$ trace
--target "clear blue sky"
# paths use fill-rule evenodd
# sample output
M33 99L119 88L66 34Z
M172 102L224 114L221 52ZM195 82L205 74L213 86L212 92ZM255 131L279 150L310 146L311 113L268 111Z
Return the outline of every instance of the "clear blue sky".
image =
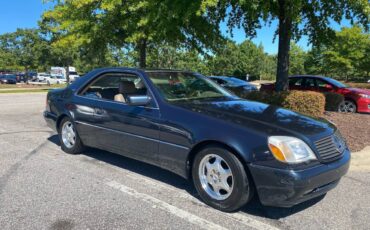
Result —
M0 15L0 34L16 31L17 28L37 28L37 22L40 18L41 14L46 10L52 7L52 4L43 4L41 0L0 0L0 7L1 10ZM252 39L257 45L261 43L264 47L267 53L273 54L277 53L277 40L273 44L273 38L277 23L273 22L270 27L265 26L261 29L257 31L257 37ZM234 29L233 35L232 39L239 43L245 40L245 35L242 29ZM307 44L307 38L303 37L297 44L306 50L310 48ZM224 23L221 26L221 30L226 34L227 29ZM340 25L333 23L333 27L336 29L340 29ZM349 22L345 21L342 24L342 26L348 26ZM226 35L230 37L229 33Z

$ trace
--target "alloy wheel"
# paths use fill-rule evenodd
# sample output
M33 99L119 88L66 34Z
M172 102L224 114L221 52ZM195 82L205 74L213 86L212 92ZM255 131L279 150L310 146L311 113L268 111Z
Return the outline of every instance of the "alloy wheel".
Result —
M69 121L68 121L64 123L62 127L62 132L61 132L63 144L68 148L73 148L76 142L76 133L73 124Z
M346 100L347 101L343 101L339 106L339 112L348 113L355 113L356 111L356 104L355 106L354 102Z
M223 158L218 155L214 154L209 154L204 156L200 163L198 172L201 185L205 192L211 197L216 200L224 200L228 198L233 190L234 178L231 169L227 163Z

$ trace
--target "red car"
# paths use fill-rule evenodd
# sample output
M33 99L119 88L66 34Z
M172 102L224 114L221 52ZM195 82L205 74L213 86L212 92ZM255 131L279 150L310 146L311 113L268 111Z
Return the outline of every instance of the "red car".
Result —
M339 112L347 112L352 113L356 112L363 113L370 113L370 90L357 88L352 88L338 81L331 78L321 76L303 75L293 76L289 78L289 88L292 90L306 90L322 92L332 92L344 95L345 100L338 108ZM269 91L274 90L276 84L261 84L261 91Z

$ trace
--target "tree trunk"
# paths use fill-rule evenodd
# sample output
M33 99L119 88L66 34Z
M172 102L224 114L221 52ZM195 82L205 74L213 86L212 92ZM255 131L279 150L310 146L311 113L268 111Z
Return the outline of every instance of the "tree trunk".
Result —
M67 85L71 84L70 83L69 70L69 65L67 65L66 69L65 67L66 71L66 77Z
M147 43L146 39L141 39L139 42L139 67L144 69L145 67L146 69L146 53Z
M289 73L289 59L290 45L291 37L292 21L290 17L287 13L288 11L287 2L284 0L279 0L280 13L279 14L279 30L278 28L279 36L278 58L277 69L277 78L275 90L279 92L280 91L285 91L289 89L288 77Z

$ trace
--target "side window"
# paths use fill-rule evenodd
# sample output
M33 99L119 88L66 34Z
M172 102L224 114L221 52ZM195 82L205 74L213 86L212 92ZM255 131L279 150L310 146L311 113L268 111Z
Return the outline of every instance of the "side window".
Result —
M86 97L107 100L115 101L119 102L126 103L128 96L135 95L147 95L147 91L146 87L141 78L136 75L132 74L120 73L109 73L99 77L90 84L80 92L80 95Z
M303 78L293 78L289 79L289 85L290 87L295 86L302 86L303 80Z
M316 79L317 86L321 88L326 88L327 86L328 84L329 86L329 83L320 79Z
M305 87L316 87L315 79L311 78L306 78L305 83Z

